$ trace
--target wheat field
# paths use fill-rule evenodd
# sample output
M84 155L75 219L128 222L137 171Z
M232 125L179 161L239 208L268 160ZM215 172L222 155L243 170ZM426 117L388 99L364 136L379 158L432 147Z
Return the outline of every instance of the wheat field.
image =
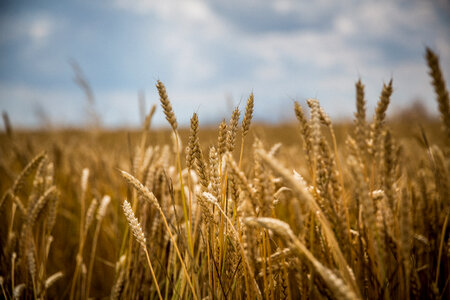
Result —
M425 56L441 119L421 119L417 122L385 117L393 91L393 80L383 85L375 113L367 112L363 83L357 80L354 119L352 123L333 125L317 99L309 99L304 103L294 102L292 113L299 123L280 126L252 124L253 110L259 103L250 93L245 108L236 107L229 119L214 128L200 126L201 117L194 113L189 128L179 128L165 85L158 80L156 87L160 96L161 112L153 105L140 131L77 130L15 131L4 114L5 132L0 135L0 246L0 295L6 299L339 299L449 299L450 241L449 237L450 135L449 97L437 55L427 48ZM170 126L168 130L152 130L151 121L154 113L164 113Z

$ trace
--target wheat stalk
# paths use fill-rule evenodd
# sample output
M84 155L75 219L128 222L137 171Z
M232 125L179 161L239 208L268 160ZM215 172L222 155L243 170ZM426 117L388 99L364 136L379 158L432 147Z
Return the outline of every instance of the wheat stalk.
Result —
M250 217L245 219L244 218L244 223L250 226L260 226L274 231L285 241L290 248L295 250L298 254L303 255L312 263L316 270L327 284L338 300L339 299L360 299L350 286L347 286L345 282L338 277L330 270L321 264L307 248L304 244L300 242L293 232L288 224L280 220L271 218L263 218L265 217L257 218Z
M123 210L133 234L137 241L145 252L147 260L151 273L153 279L157 290L158 295L161 300L163 299L159 287L158 282L155 275L150 259L146 245L146 239L143 231L141 226L139 222L135 216L130 204L127 200L124 200L123 205Z
M106 213L107 208L111 200L110 196L106 195L103 197L97 212L96 217L97 223L92 244L91 253L88 269L87 278L87 283L86 294L89 298L91 284L92 282L92 275L95 258L96 251L97 247L97 243L100 231L101 224L104 217Z
M333 255L334 256L347 284L352 288L355 294L359 296L359 290L354 278L350 275L349 268L336 240L334 233L329 222L325 217L319 206L307 189L307 187L303 185L292 176L290 174L283 166L272 157L268 156L266 152L260 149L257 152L263 160L266 163L286 180L289 185L293 187L295 191L306 204L319 221L331 247Z
M120 171L125 180L132 186L135 188L139 195L140 195L156 208L159 212L162 218L167 231L169 234L181 264L187 280L192 292L194 299L197 299L196 293L192 283L190 279L189 274L186 267L183 259L171 231L166 218L155 196L132 175L124 171Z

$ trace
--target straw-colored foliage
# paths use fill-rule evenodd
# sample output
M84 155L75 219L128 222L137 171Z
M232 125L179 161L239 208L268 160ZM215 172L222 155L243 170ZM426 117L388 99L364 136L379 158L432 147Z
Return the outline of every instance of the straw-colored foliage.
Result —
M142 130L133 132L92 130L79 131L51 130L30 133L13 129L5 114L6 133L0 136L0 287L0 298L125 299L449 299L450 242L449 238L450 182L449 96L438 58L431 50L426 49L426 57L441 119L425 118L389 117L388 107L395 97L395 85L392 80L382 87L381 95L372 118L368 118L363 82L356 82L356 106L353 124L333 124L318 100L309 98L305 103L295 102L291 113L300 121L296 124L273 126L252 123L253 112L258 110L258 97L250 93L245 107L235 107L228 119L213 129L201 126L201 115L193 114L189 129L179 126L165 86L159 80L156 85L163 111L171 130L153 130L150 126L155 107L151 108Z

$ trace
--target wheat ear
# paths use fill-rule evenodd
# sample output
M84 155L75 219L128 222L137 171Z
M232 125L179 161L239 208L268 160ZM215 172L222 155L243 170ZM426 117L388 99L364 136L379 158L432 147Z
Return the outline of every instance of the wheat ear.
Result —
M300 240L295 235L288 224L278 219L262 217L258 218L249 217L244 219L244 223L250 226L260 226L272 230L284 240L290 248L295 250L299 254L304 256L312 263L316 270L334 294L337 299L360 299L350 286L347 285L343 280L338 277L330 270L317 260L314 256Z
M438 57L431 49L427 47L426 50L426 58L429 68L429 73L432 78L432 82L437 98L438 105L445 131L447 135L447 140L450 141L450 114L449 95L446 86L444 77L441 70Z
M242 122L242 132L241 145L239 163L239 169L240 169L242 161L244 148L244 141L245 137L248 133L249 130L252 117L253 113L254 101L253 91L248 98L245 113Z
M160 97L160 102L167 120L170 124L173 130L176 131L178 126L178 124L174 113L165 87L163 83L159 80L158 79L156 86L158 90Z
M366 113L366 102L365 97L364 86L360 79L355 85L356 89L356 108L357 110L354 115L355 117L355 135L358 146L360 151L364 151L366 147L367 136Z
M145 252L148 264L150 268L151 274L155 284L159 298L162 300L163 298L161 294L157 280L151 263L146 245L146 239L143 231L141 226L139 222L135 216L130 204L127 200L124 200L123 205L123 210L133 234L137 241Z
M371 140L370 149L375 158L379 148L378 144L382 129L386 116L386 112L390 102L390 98L393 92L392 80L386 85L385 83L383 86L382 92L379 100L377 106L372 125L371 132Z
M227 150L227 151L232 152L234 151L235 145L236 134L237 130L240 113L238 106L233 111L232 116L229 123L226 140Z
M307 157L308 164L311 169L312 165L312 151L311 132L311 128L309 123L300 104L296 101L294 103L294 109L296 117L300 124L302 137L304 142L303 147Z
M225 119L220 123L219 129L217 145L217 150L220 158L227 150L226 143L227 143L226 139L227 131L227 125Z
M171 230L169 226L166 218L163 212L159 203L153 193L148 190L140 181L130 174L124 171L120 171L125 180L132 186L134 187L140 196L141 196L153 205L160 213L166 228L168 232L173 244L176 251L184 272L189 285L193 294L194 299L198 299L196 295L195 290L190 278L186 267L181 255L174 237L173 236Z
M334 257L348 285L351 286L356 295L360 295L359 289L354 278L350 274L348 265L339 247L339 245L329 222L313 197L308 191L307 187L299 181L294 178L287 169L286 169L277 161L272 157L270 157L263 149L259 149L255 152L261 156L262 160L272 168L276 172L280 174L298 195L301 200L305 201L305 204L309 207L311 211L318 219L327 238Z
M216 198L211 194L207 192L203 192L202 195L209 202L217 207L220 212L228 223L231 230L235 236L236 241L238 241L238 243L242 258L250 276L249 276L252 280L252 284L255 291L256 291L256 295L258 299L261 299L261 292L259 289L255 279L253 275L253 270L248 262L246 258L245 251L240 241L239 234L234 227L233 223L223 210L219 204Z

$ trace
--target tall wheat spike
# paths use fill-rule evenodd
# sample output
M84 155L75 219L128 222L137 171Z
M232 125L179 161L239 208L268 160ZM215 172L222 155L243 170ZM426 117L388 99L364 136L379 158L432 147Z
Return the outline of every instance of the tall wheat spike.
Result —
M123 205L123 210L133 234L137 241L145 252L147 260L157 291L159 298L162 300L163 298L160 291L158 281L155 275L148 252L146 245L146 239L144 233L140 224L135 216L130 204L127 200L124 200Z
M178 124L174 113L165 87L163 83L159 80L158 79L156 86L158 90L160 97L160 102L167 120L171 126L174 131L176 131L178 126Z
M181 264L187 280L192 292L194 299L198 299L197 298L194 287L191 281L189 274L177 245L176 241L174 238L169 225L165 216L158 201L152 192L151 192L144 186L135 177L128 173L124 171L120 171L124 179L132 186L133 186L140 195L156 208L157 208L162 218L167 231L172 241L174 247L177 253L177 255Z
M447 141L450 142L450 113L449 96L444 77L441 70L438 57L431 49L427 47L426 50L426 58L428 65L429 69L429 73L432 78L432 83L436 94L438 105L439 111L441 115L442 121L444 125L444 129L447 135Z

